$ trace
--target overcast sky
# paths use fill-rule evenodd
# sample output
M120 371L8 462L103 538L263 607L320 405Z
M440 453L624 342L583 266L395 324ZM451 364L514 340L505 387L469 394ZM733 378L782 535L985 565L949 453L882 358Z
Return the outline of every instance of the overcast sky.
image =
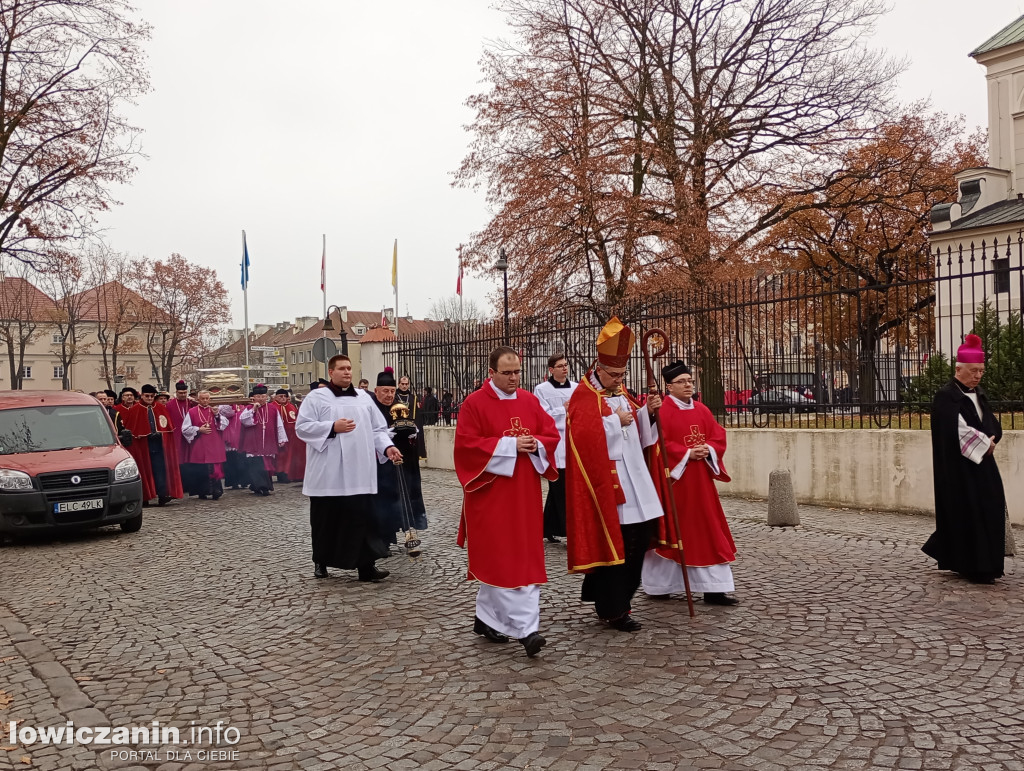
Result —
M399 242L400 312L423 318L433 300L454 294L457 269L456 247L487 221L483 194L451 189L450 182L467 146L465 98L482 89L478 61L486 40L505 35L503 19L485 0L393 0L385 4L338 0L307 0L285 4L263 0L136 0L141 16L155 27L149 51L153 91L128 114L143 130L144 158L134 182L116 193L123 204L102 219L112 248L136 257L160 258L175 252L215 268L230 292L235 325L242 326L241 231L247 232L250 260L249 323L273 323L304 315L321 315L320 264L322 234L327 236L328 303L373 311L392 306L391 257L394 238ZM892 9L879 30L876 44L912 62L899 87L904 102L930 97L936 109L966 116L970 127L987 123L984 70L966 54L1024 12L1023 0L891 0ZM490 276L467 275L464 296L484 303L497 282Z

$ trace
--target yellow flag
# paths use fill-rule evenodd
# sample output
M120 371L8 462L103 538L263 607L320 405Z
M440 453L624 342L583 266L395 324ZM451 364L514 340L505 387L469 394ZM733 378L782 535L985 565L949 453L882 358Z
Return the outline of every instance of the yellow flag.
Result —
M393 256L392 275L392 284L393 288L397 289L398 266L397 259L397 239L395 239L394 246Z

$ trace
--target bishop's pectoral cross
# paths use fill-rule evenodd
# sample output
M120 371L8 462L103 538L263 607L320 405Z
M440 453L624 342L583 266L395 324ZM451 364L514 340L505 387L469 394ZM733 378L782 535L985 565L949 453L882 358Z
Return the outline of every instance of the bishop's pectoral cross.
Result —
M691 449L706 443L706 435L702 433L699 425L690 425L690 433L685 437L684 442L687 447Z
M521 418L517 417L510 418L511 428L503 432L503 436L513 437L528 436L532 436L532 431L522 425Z

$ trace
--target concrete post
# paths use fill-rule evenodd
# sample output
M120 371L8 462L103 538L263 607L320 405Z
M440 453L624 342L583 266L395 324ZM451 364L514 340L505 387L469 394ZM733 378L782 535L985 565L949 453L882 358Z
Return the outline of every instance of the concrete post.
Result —
M791 476L789 470L783 469L778 469L770 472L767 522L769 526L795 526L800 524L800 520L793 490Z

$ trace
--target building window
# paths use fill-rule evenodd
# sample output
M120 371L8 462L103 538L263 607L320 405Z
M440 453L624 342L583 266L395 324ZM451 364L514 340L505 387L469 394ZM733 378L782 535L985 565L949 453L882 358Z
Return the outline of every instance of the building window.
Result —
M791 354L795 355L800 353L801 349L801 338L798 334L791 337Z
M58 331L52 334L51 340L53 344L59 344L63 342L64 338Z
M58 365L53 367L53 379L63 379L65 372L64 365Z
M136 376L136 369L134 365L126 365L125 370L125 376L133 378Z
M24 366L21 368L20 377L23 379L32 379L32 366Z
M993 277L993 292L997 294L1010 292L1010 281L1009 258L999 258L992 261Z
M296 360L296 352L292 350L291 357L291 364L294 365L297 363Z
M312 350L306 352L307 359L306 357L306 359L307 363L311 363L313 360Z

